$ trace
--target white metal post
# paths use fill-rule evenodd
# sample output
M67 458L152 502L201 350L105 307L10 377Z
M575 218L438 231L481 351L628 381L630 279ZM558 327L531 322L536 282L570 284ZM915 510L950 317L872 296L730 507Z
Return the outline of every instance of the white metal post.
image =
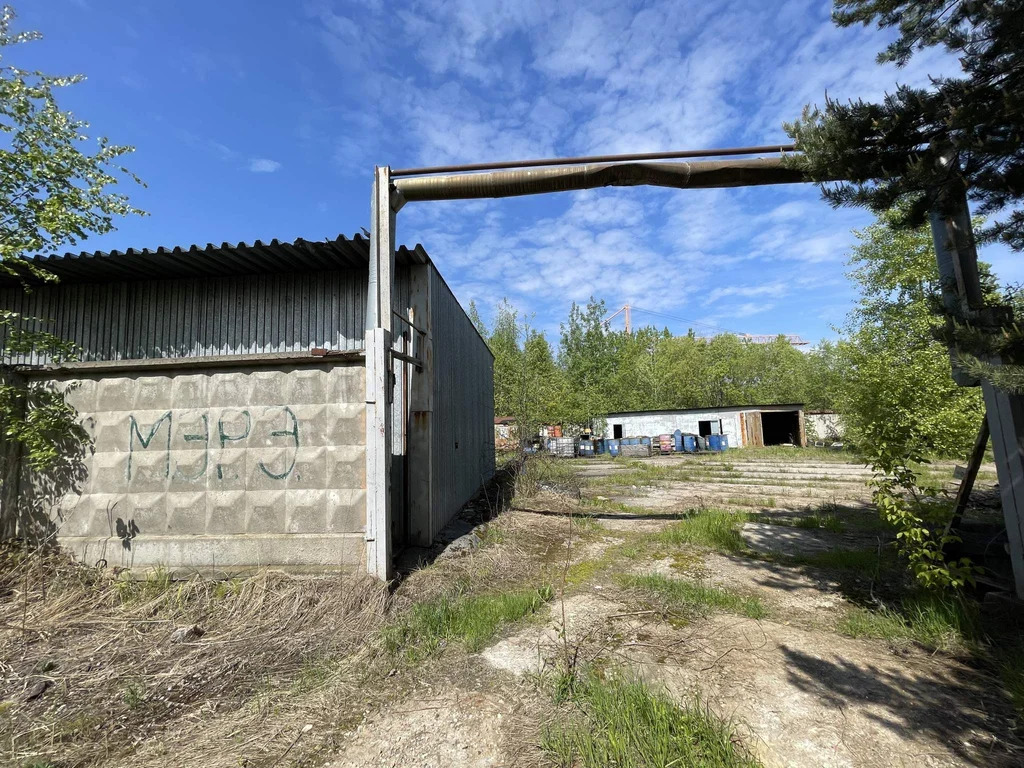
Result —
M390 411L391 369L392 292L394 269L394 247L396 216L391 204L390 167L375 168L371 210L369 290L367 298L366 363L366 545L366 568L368 573L384 580L390 579L393 571L391 552L391 415Z

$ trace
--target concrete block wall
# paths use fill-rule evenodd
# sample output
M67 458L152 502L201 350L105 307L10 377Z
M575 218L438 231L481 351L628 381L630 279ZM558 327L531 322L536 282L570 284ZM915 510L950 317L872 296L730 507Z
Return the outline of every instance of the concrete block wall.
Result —
M76 467L43 477L23 469L18 513L40 521L83 560L132 567L161 565L174 569L226 569L259 566L363 567L365 518L365 373L362 364L315 364L290 366L208 369L169 373L143 372L81 375L54 380L80 415L92 443Z

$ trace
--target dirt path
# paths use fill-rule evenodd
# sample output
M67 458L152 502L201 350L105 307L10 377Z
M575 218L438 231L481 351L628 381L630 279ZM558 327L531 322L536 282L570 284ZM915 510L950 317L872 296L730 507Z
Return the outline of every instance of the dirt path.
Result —
M585 491L590 498L611 500L628 508L585 508L591 517L589 539L576 542L572 567L593 565L586 578L571 586L536 619L512 629L465 662L510 698L570 663L594 662L631 669L684 705L698 697L720 717L734 723L740 736L766 766L1019 766L1023 754L1011 740L1015 715L994 675L953 655L929 653L909 643L895 647L883 640L857 639L836 632L840 621L856 608L849 599L851 585L870 589L870 574L809 567L805 560L821 554L879 546L880 534L860 528L867 500L863 467L830 463L789 466L774 462L733 460L727 470L709 466L706 481L660 479L657 486L625 488L608 481L634 471L620 465L583 464L578 475L600 484ZM503 746L522 738L508 699L492 693L482 697L454 688L439 699L413 699L380 716L355 736L338 765L519 765ZM764 481L746 493L773 493L779 513L803 511L842 490L842 504L831 508L845 530L808 529L772 523L747 523L742 527L743 551L729 553L698 546L646 545L681 518L671 512L738 496L736 478ZM623 578L652 576L670 583L685 582L757 600L767 615L758 619L717 611L681 616L624 586ZM520 555L551 561L564 551L570 518L541 499L510 515L510 527L526 537L535 528L548 543L544 550L519 547ZM771 485L771 479L785 476L798 485ZM656 458L649 463L674 468L668 460ZM835 486L822 493L819 485L835 481Z
M460 540L389 590L364 579L268 573L225 581L129 580L60 560L44 586L29 559L0 579L6 601L0 637L0 763L58 768L177 765L216 768L378 767L611 766L623 761L566 759L549 738L551 729L572 727L602 735L577 692L584 679L641 681L677 715L729 724L726 741L768 766L1024 766L1018 719L1000 678L996 656L968 644L942 615L916 635L899 609L906 571L885 554L888 539L869 507L864 467L794 453L792 462L739 451L723 457L654 457L645 461L566 462L539 468L535 495L498 505L495 492L463 511ZM205 631L179 643L176 628L201 626ZM731 759L690 763L716 768L738 764Z

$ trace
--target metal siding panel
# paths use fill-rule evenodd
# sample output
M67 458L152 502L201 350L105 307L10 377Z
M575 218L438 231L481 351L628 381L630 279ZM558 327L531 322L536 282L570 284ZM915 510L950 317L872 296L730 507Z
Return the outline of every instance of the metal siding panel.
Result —
M434 344L434 385L432 510L431 535L435 535L469 498L494 474L493 420L493 359L489 351L456 299L435 269L431 266L431 309Z
M360 269L301 275L263 275L99 284L78 283L36 287L31 294L15 287L0 289L0 305L46 322L40 326L80 346L80 360L109 360L198 355L224 355L284 351L302 352L321 346L342 350L363 350L366 294L366 272ZM12 361L21 364L42 364L50 361L26 354ZM395 298L407 303L410 289L406 278Z

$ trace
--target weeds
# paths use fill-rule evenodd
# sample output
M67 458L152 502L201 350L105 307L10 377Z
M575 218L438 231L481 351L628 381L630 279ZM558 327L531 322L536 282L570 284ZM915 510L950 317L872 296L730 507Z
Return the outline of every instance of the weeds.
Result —
M876 579L885 559L877 549L848 550L838 549L810 553L789 555L778 555L773 558L785 564L800 565L826 569L859 571Z
M341 666L339 659L333 656L320 654L310 656L304 659L296 679L292 685L292 692L297 693L305 693L322 688L337 674Z
M556 698L567 698L583 713L583 717L570 715L551 724L543 732L541 746L555 765L565 768L638 768L650 766L701 766L705 768L754 768L760 764L738 744L731 728L720 720L697 698L685 706L677 705L663 693L653 690L642 680L621 674L602 676L592 670L586 670L569 683L556 687Z
M134 710L139 708L144 702L146 698L146 690L143 683L137 680L133 680L128 682L124 689L122 697L125 705L129 710Z
M453 641L461 643L467 652L476 652L485 646L502 625L510 623L535 612L554 596L550 585L537 589L482 595L459 594L442 596L433 600L416 604L400 622L384 629L383 636L385 647L392 654L404 652L408 660L415 662L423 659Z
M1016 645L1011 646L1007 649L1000 651L997 655L997 663L1003 684L1012 701L1017 713L1019 722L1024 723L1024 645L1018 641Z
M688 517L668 527L654 536L655 540L671 545L688 544L695 544L730 553L737 553L747 548L739 532L747 518L725 510L702 508L689 512Z
M824 529L836 533L842 532L844 527L842 521L834 515L825 515L813 514L796 519L794 524L796 528L809 529Z
M123 571L114 582L116 593L121 604L144 603L160 597L170 591L173 585L172 575L170 571L162 567L158 567L145 573L144 578L138 579L133 577L130 571Z
M621 577L620 583L627 588L646 593L656 598L668 608L689 615L705 615L716 609L738 614L754 619L766 618L768 612L759 598L743 596L734 592L682 579L668 578L659 574L650 575Z
M772 508L776 507L777 503L776 498L772 497L737 496L726 498L724 503L731 506L749 507Z
M976 603L955 595L921 593L906 597L892 606L882 605L874 610L854 609L839 623L838 630L853 637L874 637L893 643L912 641L932 650L948 651L964 649L980 636L980 617Z
M546 490L579 498L581 494L581 484L580 479L572 463L569 460L539 454L526 457L515 479L515 496L518 500L531 498Z

